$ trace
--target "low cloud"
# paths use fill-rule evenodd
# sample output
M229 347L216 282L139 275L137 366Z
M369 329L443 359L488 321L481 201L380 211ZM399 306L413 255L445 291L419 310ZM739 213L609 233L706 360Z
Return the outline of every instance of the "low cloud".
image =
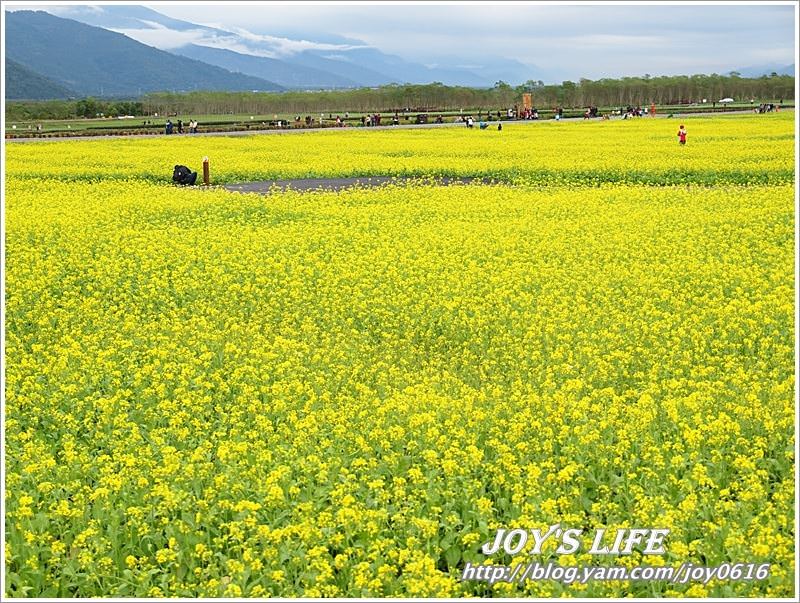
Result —
M322 43L305 40L296 40L280 37L253 33L246 29L237 27L226 27L215 24L212 29L204 27L186 30L174 30L156 22L140 20L145 27L137 28L117 28L112 30L145 44L164 50L179 48L189 44L225 49L245 54L270 58L281 58L309 50L334 51L342 51L367 47L363 45L345 45ZM215 31L223 28L231 35L221 35Z
M367 47L364 45L350 45L323 43L315 42L307 40L297 40L281 37L254 33L246 29L235 27L227 27L226 29L236 34L242 39L253 44L260 46L267 46L278 56L287 56L309 50L332 51L344 51Z
M135 28L116 28L111 30L127 36L144 44L165 50L177 48L190 44L209 45L208 42L215 39L221 44L231 44L236 40L232 37L226 40L215 36L210 36L208 31L203 29L195 29L178 31L170 29L160 24L151 22L142 22L149 27Z

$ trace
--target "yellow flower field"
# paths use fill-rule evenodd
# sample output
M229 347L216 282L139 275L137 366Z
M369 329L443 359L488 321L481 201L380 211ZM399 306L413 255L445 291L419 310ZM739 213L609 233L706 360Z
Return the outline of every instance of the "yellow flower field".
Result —
M756 184L794 183L794 113L769 115L731 116L712 119L605 121L571 123L554 121L507 125L504 130L470 131L460 128L383 131L351 129L253 137L162 136L157 138L51 142L14 146L7 158L8 172L26 178L95 179L100 180L133 178L160 181L171 176L174 164L184 164L197 170L204 155L210 157L213 179L216 183L292 177L399 175L430 176L493 176L504 180L519 179L538 184L654 184L718 183ZM688 146L678 146L676 133L681 122L688 126Z
M512 125L500 132L463 130L347 131L266 137L215 137L6 144L6 594L13 596L341 596L790 596L794 585L794 115L688 119L689 145L678 147L676 120ZM710 565L751 561L772 563L767 580L698 583L634 582L487 584L459 581L463 565L485 561L479 547L500 527L544 527L557 523L583 529L646 527L671 529L664 556L597 557L580 552L566 561L548 549L540 560L576 564ZM485 175L502 184L438 187L424 181L375 189L260 195L174 187L168 182L176 162L198 168L201 156L210 155L215 182L325 175Z

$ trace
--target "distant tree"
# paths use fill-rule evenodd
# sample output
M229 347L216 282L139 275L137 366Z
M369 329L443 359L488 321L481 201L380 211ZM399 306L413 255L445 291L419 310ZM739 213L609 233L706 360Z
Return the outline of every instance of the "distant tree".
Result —
M532 91L543 88L545 85L542 80L528 80L518 88L528 91Z
M162 115L174 112L181 114L296 114L376 111L387 112L405 108L444 111L467 109L471 110L507 107L520 103L524 92L535 92L534 104L543 110L558 106L567 107L616 107L654 102L663 105L697 102L704 98L716 100L727 96L738 99L794 100L794 76L774 73L757 78L744 78L733 75L707 75L609 78L593 81L585 78L577 82L569 81L548 85L540 80L530 80L515 88L499 80L493 88L474 88L444 85L440 81L430 85L396 84L379 87L308 92L290 91L280 93L197 91L186 93L161 92L148 94L138 100L99 100L90 97L78 100L6 101L6 120L13 121L93 117L99 113L110 115L151 115L156 112Z
M93 97L88 98L77 101L76 106L76 112L77 116L90 118L96 116L100 111L100 107L97 101Z

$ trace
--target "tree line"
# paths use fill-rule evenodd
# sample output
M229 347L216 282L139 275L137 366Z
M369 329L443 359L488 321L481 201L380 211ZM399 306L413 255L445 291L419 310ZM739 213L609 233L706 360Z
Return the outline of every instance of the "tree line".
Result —
M91 118L104 116L113 117L128 115L139 116L146 115L146 110L142 102L137 100L106 100L90 98L74 100L18 101L6 101L6 121L27 121L51 119L66 119Z
M737 100L794 100L794 77L775 73L758 78L744 78L734 71L727 75L709 75L607 78L596 80L582 79L576 82L568 81L553 85L531 80L517 87L500 81L490 88L447 86L437 82L424 85L389 85L379 87L329 91L296 91L275 93L253 92L227 92L151 93L134 100L100 100L92 98L66 101L11 101L6 103L6 120L13 121L128 115L141 116L180 114L294 114L301 115L319 113L418 111L457 111L461 109L500 109L520 104L524 93L531 93L533 105L542 109L557 107L572 108L592 106L611 107L634 105L674 105L717 101L728 96Z
M659 105L675 105L704 102L713 103L729 96L740 102L747 102L752 99L777 100L794 98L794 76L774 74L757 78L743 78L736 71L726 75L658 76L627 77L619 79L581 80L577 82L564 81L560 86L530 86L535 92L538 87L539 96L549 104L557 104L570 107L640 105L655 103Z

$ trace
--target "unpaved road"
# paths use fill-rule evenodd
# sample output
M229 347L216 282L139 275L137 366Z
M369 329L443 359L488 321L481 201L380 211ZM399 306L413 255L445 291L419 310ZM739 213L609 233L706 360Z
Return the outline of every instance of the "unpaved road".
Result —
M73 136L65 136L49 138L32 137L28 138L15 138L5 139L5 143L50 142L68 140L91 140L121 138L141 139L154 138L164 138L169 139L186 137L233 136L275 135L298 134L325 131L348 132L357 131L361 132L379 130L391 130L466 127L464 123L446 123L442 124L413 124L364 127L355 127L337 128L333 127L319 128L251 130L229 132L202 132L194 134L175 134L168 136L164 134L146 134L126 135L120 134ZM494 121L490 122L488 130L496 131L498 123L503 123L503 128L550 122L555 122L551 119L545 120L519 120L498 122ZM673 119L690 117L747 114L752 114L752 110L743 110L714 113L673 113ZM565 118L561 121L582 121L584 117ZM656 114L657 119L669 118L667 114ZM622 117L611 117L612 121L622 120ZM786 108L781 111L793 111L793 108ZM476 123L475 130L479 130Z
M466 177L456 178L419 178L388 176L376 176L374 177L316 178L274 180L222 185L226 190L237 192L254 192L264 194L289 190L305 191L318 190L331 190L336 191L353 187L376 187L391 184L405 184L411 182L430 182L434 184L444 186L477 183L491 184L491 181L479 178Z

